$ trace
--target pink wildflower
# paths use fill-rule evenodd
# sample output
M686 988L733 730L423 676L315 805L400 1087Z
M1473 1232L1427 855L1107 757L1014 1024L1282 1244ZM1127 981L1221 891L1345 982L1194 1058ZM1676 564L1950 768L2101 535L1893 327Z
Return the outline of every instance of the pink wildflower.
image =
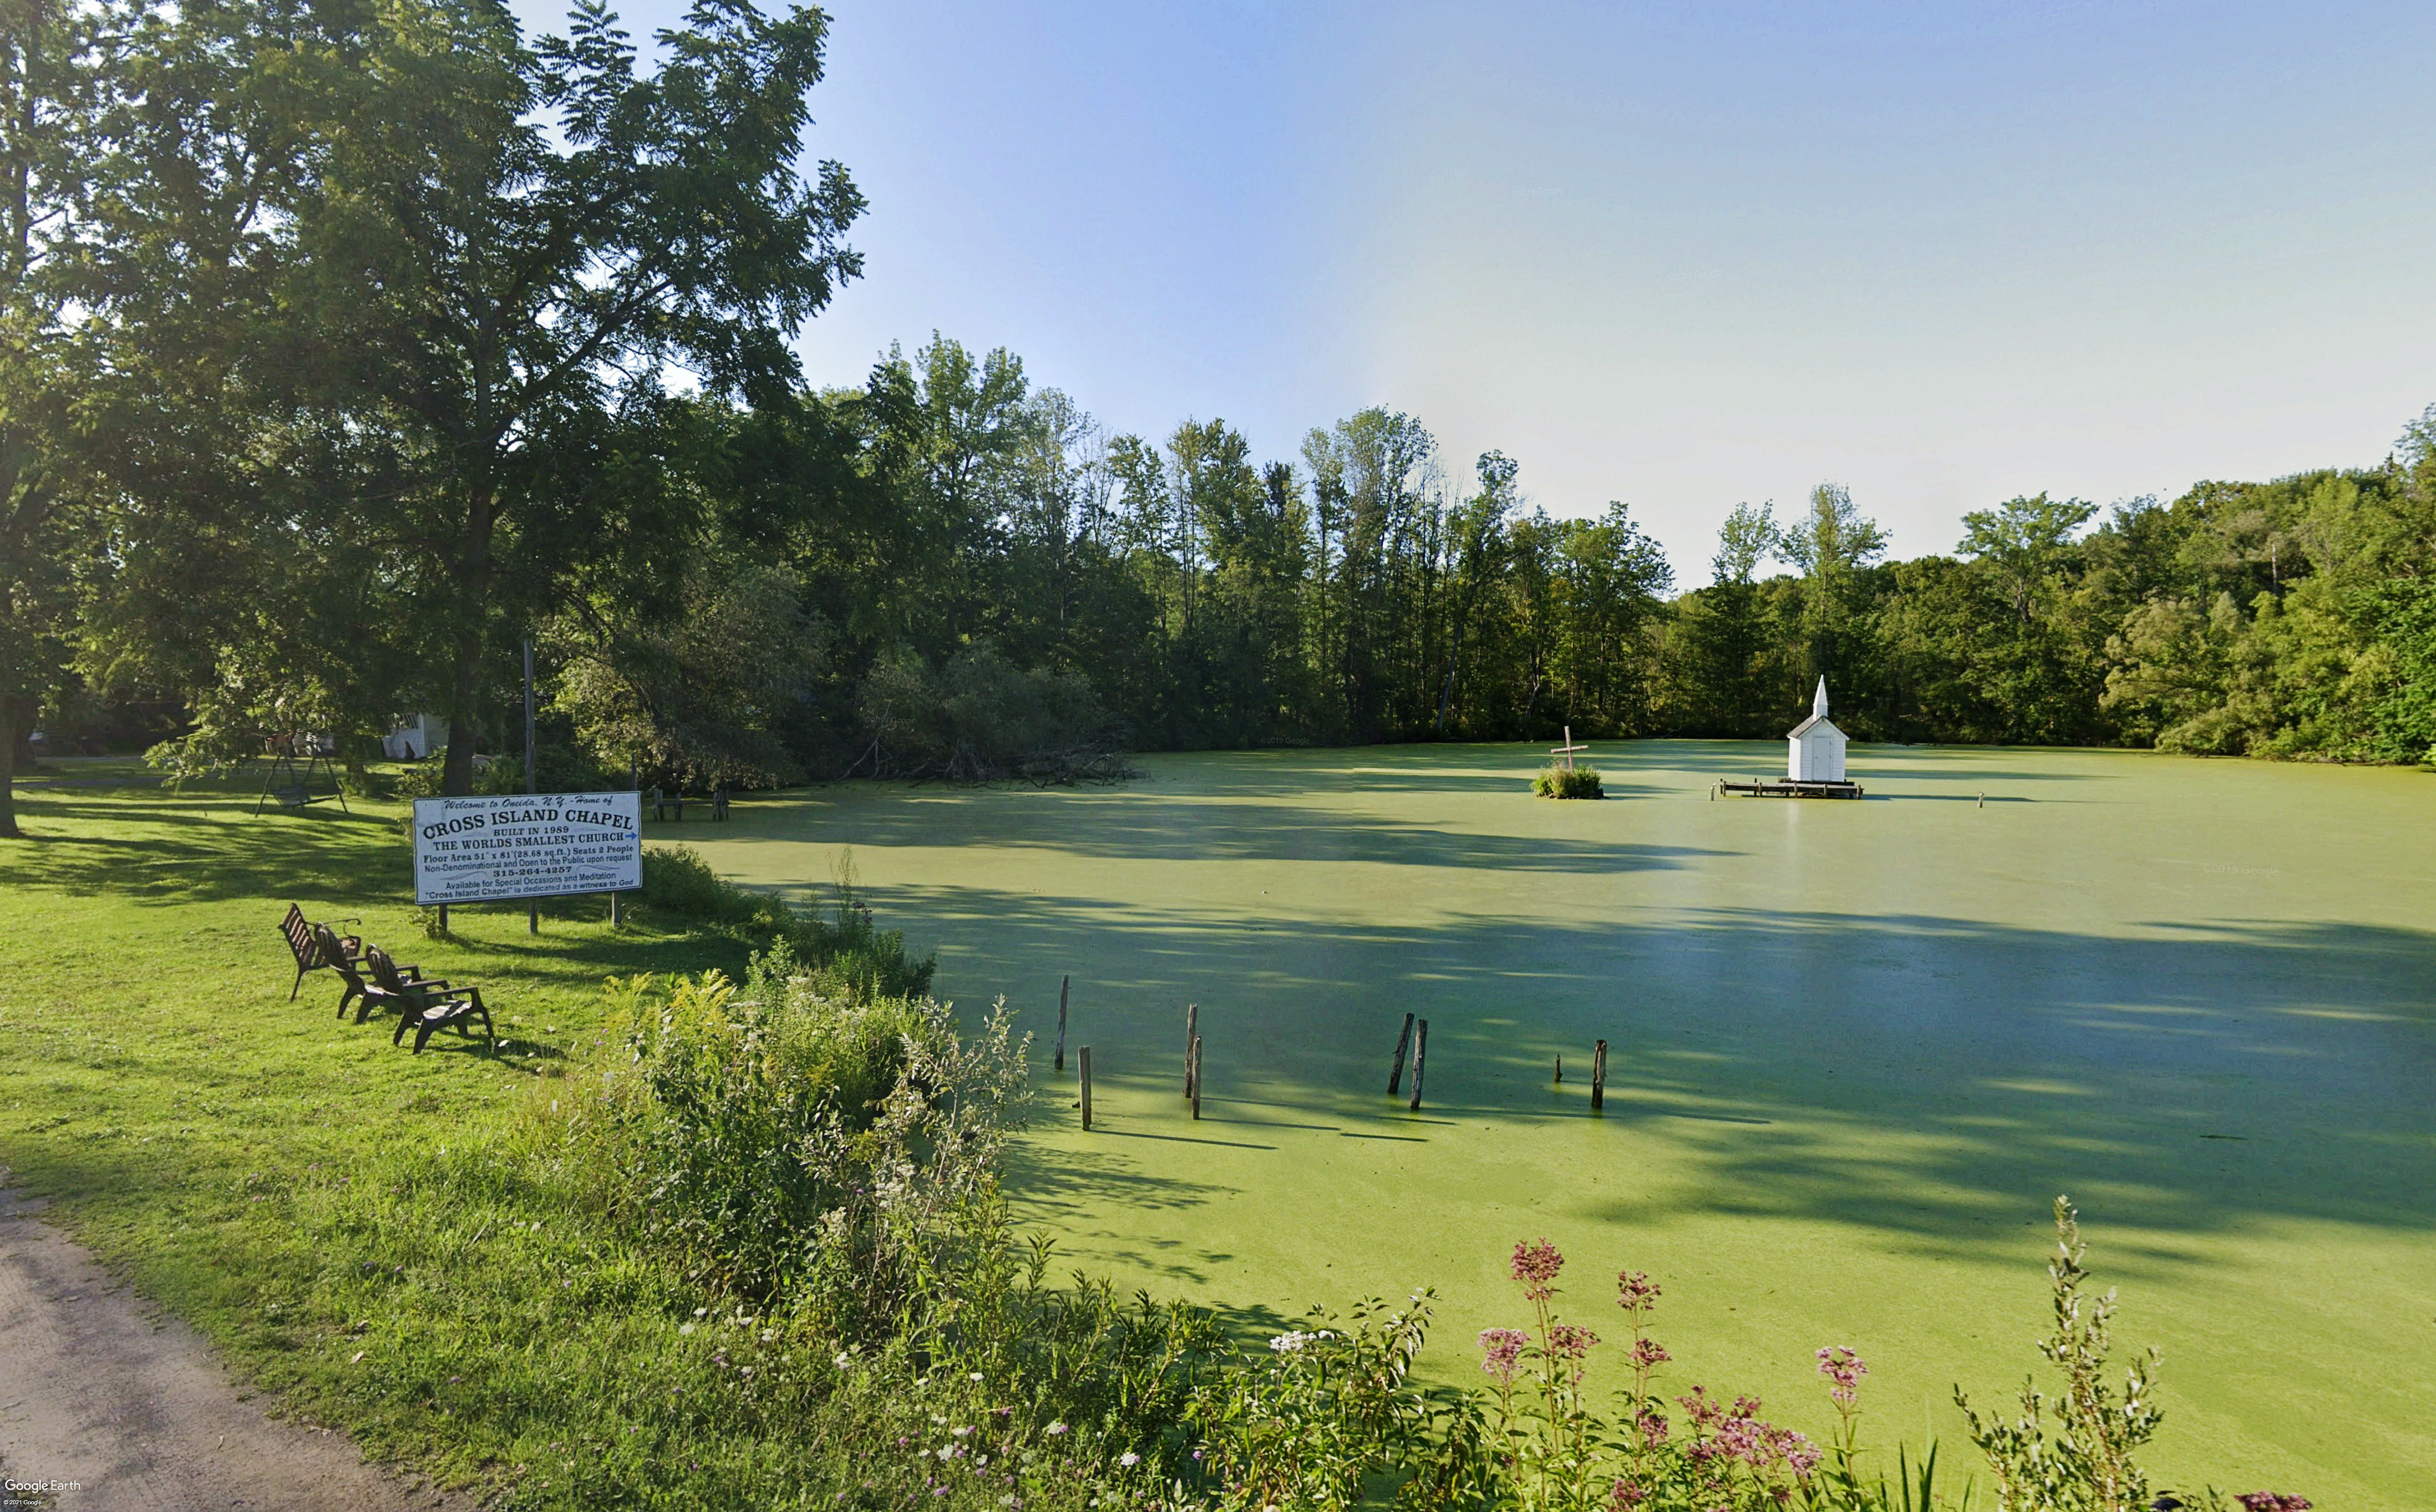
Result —
M1729 1416L1717 1427L1714 1441L1717 1451L1742 1461L1754 1469L1764 1469L1770 1457L1770 1445L1763 1425L1748 1417Z
M1588 1328L1565 1324L1557 1324L1550 1329L1549 1348L1552 1355L1568 1360L1580 1360L1585 1356L1589 1348L1599 1342L1594 1332Z
M1669 1434L1669 1421L1663 1415L1652 1409L1644 1409L1637 1417L1636 1422L1644 1442L1647 1448L1654 1450L1665 1443Z
M1867 1365L1854 1350L1845 1347L1827 1347L1816 1351L1818 1372L1831 1380L1831 1399L1848 1407L1857 1399L1857 1380L1869 1373Z
M1606 1504L1608 1512L1630 1512L1647 1499L1650 1493L1636 1483L1620 1477L1614 1482Z
M1725 1409L1721 1404L1707 1396L1704 1386L1696 1384L1692 1395L1677 1399L1695 1424L1700 1427L1713 1427L1725 1416Z
M1522 1350L1528 1341L1528 1336L1520 1330L1508 1329L1490 1329L1480 1333L1479 1342L1485 1352L1483 1369L1502 1385L1510 1383L1518 1366Z
M1652 1305L1662 1293L1662 1288L1643 1272L1627 1271L1618 1273L1618 1305L1630 1312L1636 1313Z
M1728 1443L1731 1451L1755 1470L1764 1470L1783 1463L1799 1474L1804 1474L1817 1464L1817 1451L1808 1439L1798 1432L1750 1418L1733 1418L1719 1433L1720 1441Z
M2236 1499L2248 1512L2306 1512L2313 1505L2308 1500L2298 1495L2285 1494L2259 1491L2238 1495Z
M1552 1243L1543 1238L1536 1243L1517 1243L1509 1269L1512 1277L1523 1284L1526 1296L1534 1302L1544 1302L1555 1294L1554 1282L1564 1262L1564 1259Z
M1644 1338L1635 1340L1630 1363L1637 1371L1649 1371L1671 1360L1671 1356L1665 1348L1656 1341Z

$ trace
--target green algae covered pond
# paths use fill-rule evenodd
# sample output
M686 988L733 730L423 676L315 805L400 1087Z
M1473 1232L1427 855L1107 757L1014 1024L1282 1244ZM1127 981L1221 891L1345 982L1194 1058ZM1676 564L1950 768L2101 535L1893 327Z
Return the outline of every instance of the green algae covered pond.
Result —
M1856 747L1862 803L1711 798L1713 782L1782 772L1782 745L1643 741L1600 750L1610 801L1557 804L1528 795L1536 747L1447 746L1152 756L1130 786L1051 791L844 784L740 807L730 826L653 826L655 840L687 839L737 879L809 897L846 846L876 908L940 955L938 992L974 1009L1002 992L1035 1035L1039 1107L1013 1175L1022 1221L1053 1233L1067 1263L1220 1308L1247 1330L1284 1326L1308 1304L1438 1289L1431 1368L1450 1380L1473 1372L1479 1329L1524 1321L1504 1262L1515 1240L1547 1236L1566 1253L1570 1314L1615 1338L1612 1274L1644 1269L1666 1287L1656 1332L1676 1356L1662 1385L1760 1394L1775 1417L1818 1434L1831 1418L1811 1351L1849 1344L1870 1362L1862 1402L1872 1440L1941 1438L1951 1464L1970 1458L1951 1388L2009 1406L2046 1321L2047 1203L2061 1191L2079 1204L2099 1285L2122 1290L2118 1345L2162 1347L2166 1424L2149 1460L2163 1484L2303 1492L2325 1509L2436 1505L2436 775L2105 752ZM1061 976L1072 975L1071 1044L1094 1047L1096 1130L1084 1134L1049 1056ZM1384 1095L1389 1060L1405 1012L1431 1021L1424 1108ZM1180 1098L1184 1003L1199 1005L1207 1093L1198 1123ZM1592 1045L1611 1045L1605 1111L1589 1110Z

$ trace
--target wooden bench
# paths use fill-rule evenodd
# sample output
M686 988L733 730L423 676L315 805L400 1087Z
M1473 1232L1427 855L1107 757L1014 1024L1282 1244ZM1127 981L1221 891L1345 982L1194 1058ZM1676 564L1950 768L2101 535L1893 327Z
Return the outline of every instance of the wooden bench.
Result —
M280 928L296 962L296 977L291 988L291 1002L297 999L304 976L311 970L329 968L333 963L327 956L327 949L335 947L339 959L353 961L360 958L363 944L358 936L329 933L330 946L326 947L316 933L322 928L306 919L299 906L291 902ZM359 918L341 921L360 923Z
M479 1017L485 1041L496 1039L496 1032L478 988L453 989L445 980L422 978L416 967L400 968L385 951L374 946L364 952L373 979L373 985L399 1006L399 1020L392 1037L393 1045L400 1043L409 1026L416 1032L413 1052L419 1054L434 1031L450 1023L470 1037L472 1019Z
M675 822L684 823L686 799L681 788L670 793L655 786L650 792L653 822L665 821L672 808ZM711 790L706 800L714 822L726 820L729 816L729 799L722 784Z
M397 966L380 947L367 947L359 957L336 959L335 967L348 985L337 1013L343 1019L349 1003L360 999L356 1021L361 1024L375 1011L393 1011L409 1016L416 1008L416 988L445 985L421 977L419 965ZM326 927L316 926L318 933L328 935Z
M357 1022L363 1022L379 998L375 985L365 979L363 953L344 951L340 938L325 925L314 925L313 930L325 963L339 975L345 985L336 1016L343 1020L351 1002L361 1001Z

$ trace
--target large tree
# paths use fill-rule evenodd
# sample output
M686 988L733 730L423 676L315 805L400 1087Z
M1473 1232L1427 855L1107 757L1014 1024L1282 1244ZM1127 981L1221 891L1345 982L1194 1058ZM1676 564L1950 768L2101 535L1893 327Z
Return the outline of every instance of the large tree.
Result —
M297 307L311 314L310 346L335 360L322 399L327 413L385 447L389 492L352 502L381 520L379 547L399 564L388 591L393 611L427 634L426 691L452 720L443 780L449 792L470 791L473 725L482 704L485 656L548 614L579 559L604 547L648 549L652 530L687 529L683 513L657 521L615 486L632 433L673 368L714 393L779 402L796 378L789 339L861 266L841 239L864 204L843 167L826 161L810 179L798 172L809 91L821 78L826 17L803 7L773 19L740 0L696 0L683 26L658 35L659 63L649 71L599 0L578 5L567 36L527 44L504 7L482 0L421 0L381 9L369 33L363 82L330 99L319 123L326 163L296 212Z
M1467 633L1472 629L1485 595L1505 568L1507 523L1522 501L1517 483L1519 464L1496 450L1476 458L1477 492L1456 507L1450 524L1450 573L1453 579L1449 599L1450 643L1432 733L1443 736L1456 694Z
M75 308L69 267L93 165L92 120L100 84L102 17L87 8L57 0L0 0L0 838L18 835L12 787L17 752L44 693L57 683L62 643L50 632L68 589L65 560L66 511L86 491L73 395L80 362L71 325Z
M1301 451L1314 481L1323 533L1322 563L1334 581L1319 584L1331 662L1324 674L1335 686L1345 734L1360 740L1392 736L1400 690L1414 707L1429 698L1430 688L1400 686L1394 660L1413 608L1409 567L1418 512L1439 479L1436 440L1417 417L1374 407L1306 436ZM1327 556L1325 531L1335 532L1335 558Z

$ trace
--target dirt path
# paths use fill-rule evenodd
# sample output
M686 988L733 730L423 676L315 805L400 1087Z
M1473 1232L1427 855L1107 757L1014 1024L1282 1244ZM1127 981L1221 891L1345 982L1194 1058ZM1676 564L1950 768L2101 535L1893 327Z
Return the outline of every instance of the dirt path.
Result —
M437 1507L472 1512L474 1502L415 1486L366 1464L351 1441L336 1432L271 1420L229 1377L200 1336L181 1322L162 1316L62 1234L37 1220L40 1206L0 1188L0 1478L43 1488L37 1496L0 1486L0 1512L40 1507L63 1512L392 1512Z

